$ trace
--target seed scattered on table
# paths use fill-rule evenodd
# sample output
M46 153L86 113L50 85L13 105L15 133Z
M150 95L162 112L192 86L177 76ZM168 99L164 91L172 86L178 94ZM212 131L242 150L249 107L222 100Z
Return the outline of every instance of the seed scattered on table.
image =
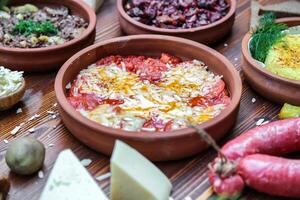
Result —
M101 175L95 178L96 180L100 182L111 177L111 173L107 173L102 175Z
M35 128L31 128L27 131L30 133L34 133L35 132Z
M53 115L56 113L53 111L47 111L48 114Z
M23 108L18 108L16 112L16 114L19 114L23 112L22 109Z
M85 167L88 167L92 162L92 160L90 159L85 159L81 160L81 164Z
M20 131L21 127L22 126L17 126L11 131L11 135L15 135Z
M52 144L47 145L50 147L53 147L55 145L51 143Z
M44 177L44 172L43 171L39 171L38 173L38 177L41 179L45 178Z

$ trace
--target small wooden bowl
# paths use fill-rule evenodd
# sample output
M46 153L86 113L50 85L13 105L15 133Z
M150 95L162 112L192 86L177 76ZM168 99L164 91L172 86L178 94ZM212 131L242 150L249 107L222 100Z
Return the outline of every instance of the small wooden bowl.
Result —
M12 93L12 94L2 97L0 97L0 111L7 110L11 108L21 100L24 94L26 86L25 81L23 78L22 83L22 84L19 89Z
M55 82L55 91L61 117L67 127L74 136L90 147L107 155L111 154L116 139L119 139L131 145L149 158L154 161L176 160L194 155L207 148L207 145L199 137L193 129L184 129L161 133L162 132L128 132L103 126L84 117L71 106L66 97L66 85L75 79L79 72L104 57L111 55L143 55L159 57L163 52L178 56L184 59L197 59L201 60L209 66L210 70L218 74L222 74L227 85L231 98L231 103L222 113L213 119L198 126L209 132L215 140L219 140L233 125L236 119L239 108L239 104L241 96L242 86L241 80L238 73L230 62L222 55L216 51L208 47L193 41L174 37L158 35L138 35L116 38L102 42L89 47L81 51L68 60L62 67L58 73Z
M63 63L69 58L77 52L82 49L94 43L95 39L96 16L94 11L86 4L80 0L11 0L9 5L18 5L27 3L31 3L35 5L63 5L71 9L72 13L76 14L84 18L89 24L89 25L83 34L78 38L72 40L61 45L54 46L43 48L30 48L26 49L18 48L0 47L0 64L12 70L24 71L26 72L41 71L45 71L54 70L60 68Z
M249 41L251 38L251 34L249 31L244 37L242 41L242 68L246 79L253 89L266 98L272 101L280 103L288 103L300 106L300 81L285 78L272 73L262 67L256 60L252 58L248 46ZM283 18L276 21L287 24L289 26L293 26L300 25L300 17L295 17L291 18Z
M230 6L229 13L221 19L211 24L204 26L195 28L185 29L168 29L155 27L144 24L133 19L126 13L124 9L124 5L128 0L117 0L117 7L119 15L120 24L123 31L125 33L128 35L147 34L156 34L167 35L185 38L189 39L205 44L212 44L216 43L221 40L227 35L229 34L231 30L234 23L236 8L236 0L226 0Z

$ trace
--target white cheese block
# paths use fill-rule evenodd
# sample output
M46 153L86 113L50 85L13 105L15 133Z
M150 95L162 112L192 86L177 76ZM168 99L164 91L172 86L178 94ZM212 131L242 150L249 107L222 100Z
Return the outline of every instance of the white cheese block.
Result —
M82 165L78 159L71 150L65 150L60 153L58 157L44 189L41 196L40 200L107 200L107 198L87 171Z
M85 4L86 3L94 9L94 11L97 11L102 4L103 2L103 0L84 0Z
M172 186L168 178L153 164L142 155L134 149L120 141L116 141L116 142L111 160L111 200L169 200L169 198Z

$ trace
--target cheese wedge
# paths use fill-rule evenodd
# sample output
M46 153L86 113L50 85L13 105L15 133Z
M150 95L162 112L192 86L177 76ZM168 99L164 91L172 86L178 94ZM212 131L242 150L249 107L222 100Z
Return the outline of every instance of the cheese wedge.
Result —
M71 150L63 150L59 155L57 159L53 169L49 177L45 187L39 200L107 200L107 198L87 171L82 165L78 159Z
M170 182L166 176L153 164L142 155L134 149L120 141L116 141L116 142L111 160L111 200L169 200L169 198L172 186Z
M85 4L86 3L94 9L94 11L97 11L102 4L103 2L103 0L84 0Z

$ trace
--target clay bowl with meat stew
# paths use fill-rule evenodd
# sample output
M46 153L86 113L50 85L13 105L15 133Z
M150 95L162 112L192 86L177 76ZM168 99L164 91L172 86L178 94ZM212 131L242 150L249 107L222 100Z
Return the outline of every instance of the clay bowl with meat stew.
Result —
M242 66L243 72L247 81L251 86L254 90L266 98L272 101L279 103L289 103L293 105L297 105L300 106L300 81L286 78L273 73L264 68L261 64L252 57L249 50L249 42L251 38L251 34L249 31L244 37L242 41ZM283 18L276 21L279 23L286 23L289 27L296 26L300 25L300 17L293 17L291 18Z
M2 11L0 39L0 65L6 66L13 70L18 70L27 72L46 71L58 69L69 58L77 52L86 47L94 43L95 38L96 16L93 10L86 4L82 1L74 0L11 0L7 6L10 10Z
M119 19L121 27L124 33L128 35L147 34L155 34L175 36L190 39L205 44L214 44L220 41L230 33L234 23L236 8L236 0L228 0L208 1L204 0L198 1L193 0L191 1L165 1L172 5L168 5L157 0L147 4L146 1L122 0L117 0L117 7L119 15ZM136 6L133 2L140 4Z
M80 113L74 108L74 104L70 103L69 91L76 93L71 83L75 84L74 80L80 76L85 80L84 74L93 69L100 70L96 72L96 77L104 73L103 70L108 70L105 73L111 74L117 71L122 74L117 76L112 83L115 84L123 79L121 75L125 73L124 70L128 70L127 65L122 62L118 69L115 64L110 65L106 64L108 60L118 60L123 56L130 59L134 55L143 57L133 58L137 60L143 59L147 56L154 57L158 57L163 53L170 55L176 56L177 60L187 60L188 63L205 64L209 68L202 68L207 72L208 70L217 75L226 86L226 95L228 95L228 104L217 116L199 125L199 127L205 130L217 141L223 137L231 128L235 123L239 108L242 88L242 83L238 73L228 59L216 51L202 44L189 40L176 37L159 35L137 35L116 38L101 42L86 48L76 54L67 61L58 72L55 82L55 92L61 117L64 123L71 133L79 140L91 148L110 156L116 139L124 141L132 146L153 161L163 161L180 159L194 155L206 149L207 147L206 143L202 141L193 128L187 128L189 124L182 128L174 130L156 131L147 131L143 129L136 131L129 131L119 128L115 128L100 124L89 119ZM144 67L148 63L161 63L150 58L141 64L143 68L134 72L138 74ZM132 79L125 79L127 83L120 86L112 88L111 91L117 88L123 88L132 85ZM106 81L91 84L97 84L94 89L101 85L105 87L111 83L105 75ZM196 82L201 79L200 74L197 79L193 73L189 78ZM165 82L162 81L155 84L151 85L152 88ZM80 105L84 106L90 106L89 102L87 101ZM92 97L87 94L78 98ZM116 101L109 100L113 105L117 105ZM184 117L179 114L178 120ZM149 85L148 79L143 81ZM96 62L101 66L97 69ZM99 117L106 111L101 111ZM141 97L142 92L136 95ZM176 76L182 76L178 72ZM172 69L165 73L170 73ZM80 91L84 88L80 86ZM134 98L132 94L129 98ZM103 106L103 101L99 107ZM137 105L139 108L143 105Z

